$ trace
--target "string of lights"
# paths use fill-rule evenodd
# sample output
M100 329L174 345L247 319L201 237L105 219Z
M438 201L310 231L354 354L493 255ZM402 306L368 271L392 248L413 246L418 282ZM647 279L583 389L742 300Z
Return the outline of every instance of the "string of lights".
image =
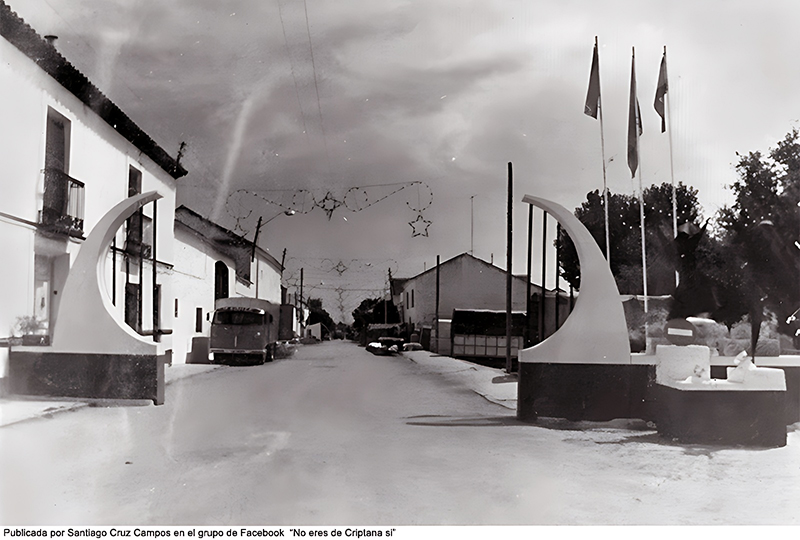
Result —
M401 183L367 185L350 187L343 191L327 189L312 190L302 189L285 189L261 190L237 189L228 196L225 205L227 212L235 222L234 230L246 235L250 232L243 224L255 214L256 206L264 203L277 206L285 211L306 214L316 209L323 210L330 221L334 212L342 208L351 212L360 212L404 190L408 190L409 199L405 204L417 217L409 223L413 230L412 236L428 236L428 228L432 222L426 219L423 213L433 204L433 190L421 180Z

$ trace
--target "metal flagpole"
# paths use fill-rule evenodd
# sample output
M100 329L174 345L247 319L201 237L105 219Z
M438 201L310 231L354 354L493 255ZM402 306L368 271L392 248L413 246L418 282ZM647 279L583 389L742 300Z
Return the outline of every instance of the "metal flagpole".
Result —
M664 96L665 100L665 106L667 113L668 132L670 156L670 168L672 187L673 220L673 228L674 236L677 237L677 203L676 188L674 176L673 149L672 124L671 119L670 101L669 94L671 93L668 88ZM666 80L667 71L666 62L666 46L664 46L664 68L665 82Z
M643 194L643 186L642 182L641 165L638 169L640 195L639 193L640 211L641 237L642 260L643 282L644 305L645 321L645 341L647 337L647 322L646 317L648 313L648 296L647 273L646 255L645 236L645 218Z
M604 127L602 105L599 76L599 62L598 39L595 35L595 42L593 54L593 60L591 69L589 89L587 93L587 100L584 112L588 115L597 118L600 124L602 169L603 173L603 196L606 251L606 258L610 266L610 231L609 227L607 173L606 166L604 135Z
M667 91L664 96L667 116L670 162L670 168L672 187L672 201L673 223L673 228L674 238L677 238L677 200L676 187L674 175L673 150L673 145L672 126L670 104L669 90L667 86ZM667 80L666 75L666 46L664 46L664 69L665 81ZM676 288L679 284L679 274L676 268L675 275L675 280Z
M601 149L602 165L604 189L603 191L604 209L605 240L606 244L606 258L610 268L610 254L609 209L608 194L606 165L604 135L603 110L601 100L599 97L598 102L598 118L600 126L601 142Z
M631 80L629 103L628 134L628 163L633 175L638 173L639 183L640 220L641 238L642 260L645 324L645 344L647 339L648 293L645 236L645 220L643 187L641 167L639 161L639 139L641 132L641 119L638 101L635 73L635 49L632 47Z
M665 45L663 55L660 67L654 104L654 108L661 118L661 132L667 131L667 125L669 122L669 132L668 136L669 144L670 170L672 190L672 206L673 238L677 238L677 198L674 174L672 131L672 127L668 97L669 92L667 72L666 49ZM679 275L676 268L675 275L675 283L677 288L679 281Z

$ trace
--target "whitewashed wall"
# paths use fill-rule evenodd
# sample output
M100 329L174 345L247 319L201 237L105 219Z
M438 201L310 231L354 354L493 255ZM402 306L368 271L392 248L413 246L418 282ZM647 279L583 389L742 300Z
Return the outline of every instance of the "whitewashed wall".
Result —
M70 121L69 165L67 174L85 184L84 236L88 235L104 214L114 205L127 197L129 167L133 165L142 172L142 191L156 190L165 197L158 202L157 259L167 265L159 268L159 278L162 282L161 326L171 328L173 310L168 307L173 295L166 270L174 263L172 227L175 202L175 180L12 45L0 37L0 198L0 212L12 217L0 217L0 248L4 261L0 271L0 338L8 337L17 317L34 315L33 254L47 247L30 224L37 222L44 188L45 134L49 106ZM143 320L147 329L152 327L149 292L152 268L147 261L145 267ZM117 258L117 308L123 313L125 275L122 257ZM66 243L67 258L73 261L82 240L71 238ZM6 349L0 350L0 374L4 373ZM108 287L112 281L110 259L105 272ZM171 345L167 337L159 348L162 352ZM124 236L120 231L117 244L122 248Z
M473 309L506 310L506 274L501 270L487 265L470 257L460 257L440 265L440 287L439 310L440 318L449 319L454 309ZM404 322L412 322L416 324L433 324L436 311L436 267L405 282L401 294ZM526 311L526 289L524 280L514 278L512 284L512 311ZM414 292L413 308L411 304L411 290Z

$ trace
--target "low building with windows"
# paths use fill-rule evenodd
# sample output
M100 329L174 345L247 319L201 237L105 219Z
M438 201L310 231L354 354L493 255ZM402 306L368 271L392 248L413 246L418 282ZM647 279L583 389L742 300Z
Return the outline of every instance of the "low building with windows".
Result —
M463 318L468 311L485 312L481 315L470 315L475 320L488 320L487 312L500 312L504 315L506 308L506 286L507 271L468 253L462 253L413 277L405 278L392 278L391 285L392 299L400 314L402 322L412 326L424 345L430 335L430 348L444 354L457 353L461 356L482 356L466 352L474 350L461 347L451 350L454 344L460 346L467 343L460 338L454 343L455 334L451 335L454 311L459 310ZM545 291L545 321L544 335L549 335L556 330L556 315L560 325L566 318L570 308L569 297L561 293L557 295L552 291ZM531 283L530 316L525 319L529 327L526 337L529 343L538 341L538 326L542 288ZM526 278L522 276L512 276L512 310L516 321L520 313L525 314L528 310ZM438 273L438 315L436 302ZM560 300L556 309L556 296ZM515 328L519 328L519 323L515 321ZM436 333L438 325L438 344Z
M174 265L173 232L176 180L186 174L185 169L127 116L57 50L53 39L43 38L0 0L0 87L4 95L0 103L0 194L0 251L3 255L0 277L0 377L8 376L10 357L16 349L20 357L37 353L24 350L32 345L40 347L43 355L58 352L71 361L80 358L84 365L112 365L120 354L164 357L172 348L169 332L173 323L173 297L169 276ZM60 375L50 374L46 382L57 393L69 390L58 386ZM96 253L85 253L87 242Z

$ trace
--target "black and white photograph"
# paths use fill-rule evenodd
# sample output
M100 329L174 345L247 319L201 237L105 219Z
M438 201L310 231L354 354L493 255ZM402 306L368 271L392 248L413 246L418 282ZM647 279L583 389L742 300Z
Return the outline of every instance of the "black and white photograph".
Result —
M694 526L796 526L800 524L800 62L800 4L789 0L600 0L0 0L0 531L3 537L195 536L394 537L570 535L608 527L627 535L641 525L696 530Z

